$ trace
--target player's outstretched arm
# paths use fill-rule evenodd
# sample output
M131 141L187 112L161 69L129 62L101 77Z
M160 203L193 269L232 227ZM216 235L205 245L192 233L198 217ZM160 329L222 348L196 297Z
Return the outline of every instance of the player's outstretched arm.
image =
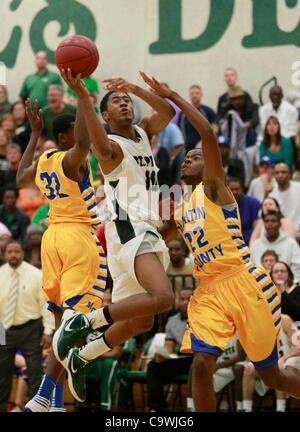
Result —
M81 79L75 81L71 74L71 70L69 68L67 72L63 70L61 72L62 77L67 84L77 95L80 102L85 122L93 148L94 153L103 168L104 165L109 165L113 158L115 163L118 164L122 159L123 155L121 150L118 151L119 146L115 146L108 138L106 133L94 109L88 92ZM115 161L119 156L120 161Z
M38 102L36 99L32 110L31 102L28 97L25 102L25 108L28 120L30 124L32 132L31 133L30 140L22 157L19 166L17 173L16 180L18 186L23 187L27 187L34 183L35 179L37 165L37 161L33 162L36 146L39 138L44 127L42 113L42 109L38 110L37 107Z
M205 117L192 105L183 98L176 92L160 84L154 77L150 78L143 72L140 72L141 76L148 85L153 93L162 97L171 99L183 112L202 138L202 148L205 165L205 176L207 180L219 178L224 182L225 177L220 154L216 137L212 127Z
M162 97L144 89L137 85L132 84L126 81L122 78L110 78L102 81L106 83L105 90L111 91L131 93L138 97L148 104L152 108L153 112L151 115L143 117L138 125L143 128L149 136L157 133L164 129L175 115L175 109L166 101Z

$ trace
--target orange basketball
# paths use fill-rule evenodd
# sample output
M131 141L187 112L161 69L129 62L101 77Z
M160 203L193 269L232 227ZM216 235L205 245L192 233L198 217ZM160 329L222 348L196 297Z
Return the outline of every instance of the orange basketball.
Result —
M59 70L71 68L72 76L76 76L80 73L82 74L81 79L91 75L97 67L99 62L99 52L94 42L85 36L79 35L75 35L65 38L58 46L55 53L55 61Z

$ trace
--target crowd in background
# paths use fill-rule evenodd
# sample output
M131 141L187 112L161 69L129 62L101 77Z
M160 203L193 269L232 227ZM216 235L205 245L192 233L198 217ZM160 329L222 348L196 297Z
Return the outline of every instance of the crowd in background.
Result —
M232 66L224 70L224 94L219 96L213 108L204 104L205 89L197 83L187 83L190 101L212 125L218 141L223 165L230 188L238 204L244 238L249 247L253 264L262 265L271 275L282 295L282 313L293 323L300 321L300 132L300 113L295 102L287 99L280 84L270 87L267 101L262 106L255 102L255 95L249 95L246 83L238 83L238 73ZM76 113L77 97L69 88L65 89L60 76L48 70L48 59L45 52L38 52L35 59L36 71L26 77L20 87L19 98L15 101L10 100L9 88L0 85L0 262L3 267L7 261L6 246L10 239L19 240L23 248L24 261L41 270L40 248L43 234L48 226L47 217L49 206L37 187L18 189L16 182L16 175L19 164L30 138L30 126L26 116L24 101L29 97L33 102L36 98L43 111L44 129L36 150L36 158L56 145L51 126L54 118L61 113ZM157 332L162 332L167 336L163 344L171 352L179 344L186 319L186 304L193 289L201 283L192 279L193 261L181 239L177 238L168 244L170 259L168 271L176 297L174 307L159 325L157 319L155 328L145 338L154 337ZM180 168L186 152L201 145L201 137L181 111L175 106L176 114L170 124L158 134L151 137L151 145L159 170L159 184L171 186L180 183ZM227 350L230 354L220 359L216 370L216 389L220 389L220 382L230 382L217 372L226 369L236 384L237 408L252 410L251 400L254 390L255 374L236 338ZM156 354L149 366L149 409L166 410L166 403L162 392L166 370L172 375L170 368L161 366L166 360ZM103 194L99 193L103 186L103 180L95 157L89 153L95 188L98 197L98 205L103 224L107 223L110 217ZM84 80L97 113L101 93L98 83L92 76ZM141 119L141 108L137 99L133 98L136 123ZM283 354L285 360L298 354L292 341L289 346L294 355ZM185 365L184 373L189 373L190 358ZM283 402L278 402L277 410L285 410ZM172 333L172 326L169 320L173 320L177 333ZM188 408L192 409L192 399L188 397ZM285 396L277 395L279 401L285 400Z

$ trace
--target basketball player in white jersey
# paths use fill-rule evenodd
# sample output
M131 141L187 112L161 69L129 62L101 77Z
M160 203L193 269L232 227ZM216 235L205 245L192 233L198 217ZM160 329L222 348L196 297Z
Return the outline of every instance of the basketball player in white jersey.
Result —
M278 345L279 361L279 365L282 369L286 368L295 371L293 372L300 371L300 355L299 334L295 325L291 318L287 314L282 314L281 317L282 323L280 331L280 336ZM253 397L254 389L261 397L266 394L269 389L259 377L252 363L243 362L245 366L243 380L243 411L252 411L253 403ZM275 390L276 394L276 411L285 411L286 401L286 394L281 391Z
M173 107L161 97L127 82L123 78L105 80L107 93L101 102L100 109L103 118L109 127L110 135L106 133L96 113L80 76L73 78L70 70L62 72L62 77L72 90L78 95L93 148L105 180L105 190L110 210L113 215L105 230L108 254L108 266L113 279L113 304L90 313L86 315L94 329L108 324L112 324L100 337L78 350L67 345L64 337L70 329L74 329L75 316L73 312L63 320L53 344L55 355L65 365L71 366L74 386L84 386L83 370L87 362L134 336L152 328L154 316L170 309L174 302L174 295L168 278L165 271L169 261L168 249L157 230L160 221L158 209L159 193L157 181L157 172L148 137L164 129L175 114ZM152 107L152 114L143 118L137 126L133 125L134 113L130 93L140 98Z

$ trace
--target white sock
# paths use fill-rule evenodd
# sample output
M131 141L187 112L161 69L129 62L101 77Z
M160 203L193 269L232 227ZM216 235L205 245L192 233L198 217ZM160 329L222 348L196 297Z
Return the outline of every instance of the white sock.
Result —
M78 354L82 357L87 360L92 360L98 357L104 353L112 349L112 347L108 346L102 335L96 339L90 342L86 345L79 349Z
M243 408L245 411L252 412L253 402L252 400L243 400Z
M285 412L286 406L286 399L277 399L276 402L276 411L279 412Z
M101 308L88 313L86 315L89 321L91 322L93 330L98 328L106 325L109 324L104 315L103 310L104 309L102 306Z
M240 411L241 410L243 409L243 401L237 401L236 404L236 409Z
M190 412L194 412L195 410L193 399L192 397L187 397L187 410Z

